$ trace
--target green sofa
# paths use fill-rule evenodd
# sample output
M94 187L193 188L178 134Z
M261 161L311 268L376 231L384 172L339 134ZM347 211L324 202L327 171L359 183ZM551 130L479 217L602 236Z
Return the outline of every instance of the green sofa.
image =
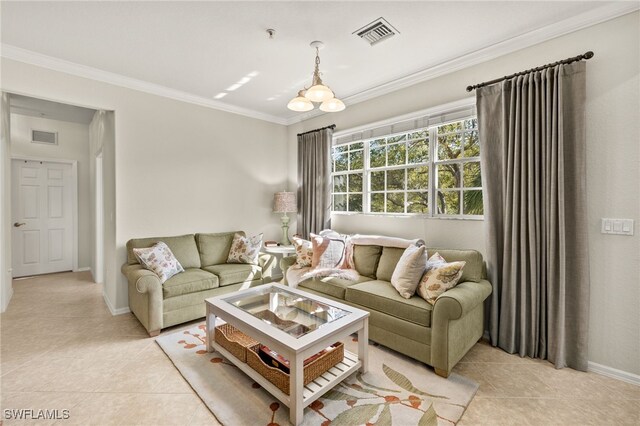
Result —
M205 299L210 297L269 282L277 259L272 255L260 253L258 265L226 263L235 232L225 233L201 233L178 236L132 239L127 242L127 262L120 268L128 281L129 308L152 336L158 335L161 329L205 316ZM161 284L157 275L141 266L133 252L134 248L149 247L159 241L166 243L185 270Z
M369 311L369 338L374 341L434 367L436 374L447 377L455 365L483 335L484 300L490 295L492 288L486 277L482 254L473 250L427 249L429 257L438 251L448 262L466 261L461 280L457 286L441 295L433 306L417 295L405 300L392 286L390 282L394 269L405 249L365 245L354 245L354 266L361 276L357 282L333 278L307 279L297 285L301 289ZM286 279L287 269L295 263L295 256L282 258L280 263Z

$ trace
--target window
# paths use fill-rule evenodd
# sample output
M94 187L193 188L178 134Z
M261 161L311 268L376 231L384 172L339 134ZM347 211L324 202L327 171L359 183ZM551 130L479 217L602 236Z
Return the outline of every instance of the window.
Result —
M435 203L437 216L482 216L483 208L480 163L480 150L476 118L466 120L435 127L435 134L437 138L437 146L434 158L436 198Z
M352 143L352 144L333 147L332 187L333 199L333 211L342 212L363 212L363 196L364 146L363 142Z
M477 122L475 117L451 123L412 130L334 146L332 156L332 195L334 212L345 212L402 215L428 215L436 217L480 217L483 213Z

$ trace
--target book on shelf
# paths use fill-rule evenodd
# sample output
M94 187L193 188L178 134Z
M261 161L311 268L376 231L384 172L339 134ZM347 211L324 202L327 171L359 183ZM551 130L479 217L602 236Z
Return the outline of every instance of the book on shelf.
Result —
M290 373L290 365L289 360L285 358L265 345L261 345L258 354L259 356L265 364L279 369L288 374ZM337 343L336 343L315 354L304 360L303 366L305 366L327 353L335 349Z

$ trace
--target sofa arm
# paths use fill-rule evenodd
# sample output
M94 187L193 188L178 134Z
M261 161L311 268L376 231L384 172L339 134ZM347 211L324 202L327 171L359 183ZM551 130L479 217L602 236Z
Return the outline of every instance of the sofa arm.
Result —
M473 282L464 282L447 291L438 297L434 306L433 312L434 322L436 319L447 320L454 320L459 319L475 308L479 304L483 302L492 292L492 286L488 281L484 280L477 283Z
M287 285L286 274L287 276L287 270L296 263L297 256L296 255L292 255L292 256L283 257L280 261L280 268L282 271L283 276L282 281L283 284Z
M129 265L125 263L121 269L122 272L128 280L130 284L134 286L137 292L143 294L160 290L161 291L162 285L158 276L154 273L138 264Z
M435 369L437 374L446 378L457 363L482 336L484 331L484 300L492 293L492 286L488 281L484 280L477 282L462 282L436 299L432 315L431 364Z
M277 264L277 257L271 254L261 252L259 256L258 262L260 267L262 271L262 277L263 283L268 283L272 281L273 273L275 268Z
M125 263L122 267L121 270L128 280L128 285L129 305L130 309L148 331L151 336L158 335L163 325L163 294L162 285L158 276L152 272L143 268L141 265L137 264L130 265Z

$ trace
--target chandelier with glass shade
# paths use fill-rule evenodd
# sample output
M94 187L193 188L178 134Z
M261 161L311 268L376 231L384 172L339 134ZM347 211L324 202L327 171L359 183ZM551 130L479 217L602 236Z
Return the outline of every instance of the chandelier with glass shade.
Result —
M319 54L319 50L323 48L324 44L319 41L314 41L309 45L316 50L315 67L311 87L300 90L297 96L290 101L287 106L291 111L304 112L314 109L314 103L320 103L319 110L326 112L338 112L345 109L345 105L340 99L336 98L332 90L327 85L323 84L320 74L319 67L320 61Z

